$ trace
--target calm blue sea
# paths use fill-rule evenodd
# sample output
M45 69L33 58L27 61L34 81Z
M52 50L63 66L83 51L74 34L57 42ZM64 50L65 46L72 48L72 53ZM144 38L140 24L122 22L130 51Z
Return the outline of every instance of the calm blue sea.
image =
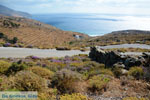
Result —
M133 16L129 15L105 14L37 14L32 16L33 19L52 25L60 29L68 31L80 32L83 33L93 36L101 35L112 32L113 31L124 30L131 29L146 30L150 30L150 16L142 16L136 15Z

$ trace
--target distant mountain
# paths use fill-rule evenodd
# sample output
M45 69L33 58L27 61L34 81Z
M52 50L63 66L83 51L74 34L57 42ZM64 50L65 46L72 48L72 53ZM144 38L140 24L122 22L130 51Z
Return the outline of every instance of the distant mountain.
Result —
M17 11L14 10L9 8L2 5L0 5L0 14L8 16L21 17L31 17L31 15L30 14L25 12Z

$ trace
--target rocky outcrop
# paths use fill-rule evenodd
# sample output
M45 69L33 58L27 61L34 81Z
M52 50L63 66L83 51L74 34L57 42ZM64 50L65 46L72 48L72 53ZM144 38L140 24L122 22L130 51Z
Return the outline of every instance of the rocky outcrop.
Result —
M91 52L90 50L89 56L92 60L97 61L97 62L105 64L106 67L117 67L115 66L123 68L128 69L131 67L136 66L140 66L146 64L147 61L147 65L150 61L150 55L146 54L146 53L141 56L136 56L122 55L118 52L110 51L106 52L102 50L99 50L95 47L91 47Z
M90 58L93 58L91 59L100 63L103 63L107 66L112 66L116 63L118 62L122 62L124 60L124 56L123 58L118 52L112 52L114 51L108 52L106 52L102 50L98 50L96 47L92 47L91 50L90 54L89 55Z

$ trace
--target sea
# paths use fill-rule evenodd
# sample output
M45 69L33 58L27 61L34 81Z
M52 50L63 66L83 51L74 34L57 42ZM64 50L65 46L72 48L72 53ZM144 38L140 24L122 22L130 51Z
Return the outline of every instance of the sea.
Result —
M74 13L55 13L51 14L34 14L31 18L39 21L56 27L62 30L69 31L78 32L90 35L91 36L98 36L103 35L109 33L113 32L111 31L128 30L133 30L131 29L138 30L145 30L149 31L150 29L150 15L138 15L114 14L97 14L93 13L88 14Z

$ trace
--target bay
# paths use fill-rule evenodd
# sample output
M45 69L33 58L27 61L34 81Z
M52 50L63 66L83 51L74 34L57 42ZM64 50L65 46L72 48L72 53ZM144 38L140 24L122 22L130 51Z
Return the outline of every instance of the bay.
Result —
M109 33L113 31L124 30L129 30L133 29L138 30L150 30L150 16L140 15L133 15L115 14L90 14L72 13L55 13L53 14L37 14L33 15L32 19L34 19L42 22L48 24L52 25L60 29L67 31L71 31L78 32L90 35L90 36L94 36L103 35Z

